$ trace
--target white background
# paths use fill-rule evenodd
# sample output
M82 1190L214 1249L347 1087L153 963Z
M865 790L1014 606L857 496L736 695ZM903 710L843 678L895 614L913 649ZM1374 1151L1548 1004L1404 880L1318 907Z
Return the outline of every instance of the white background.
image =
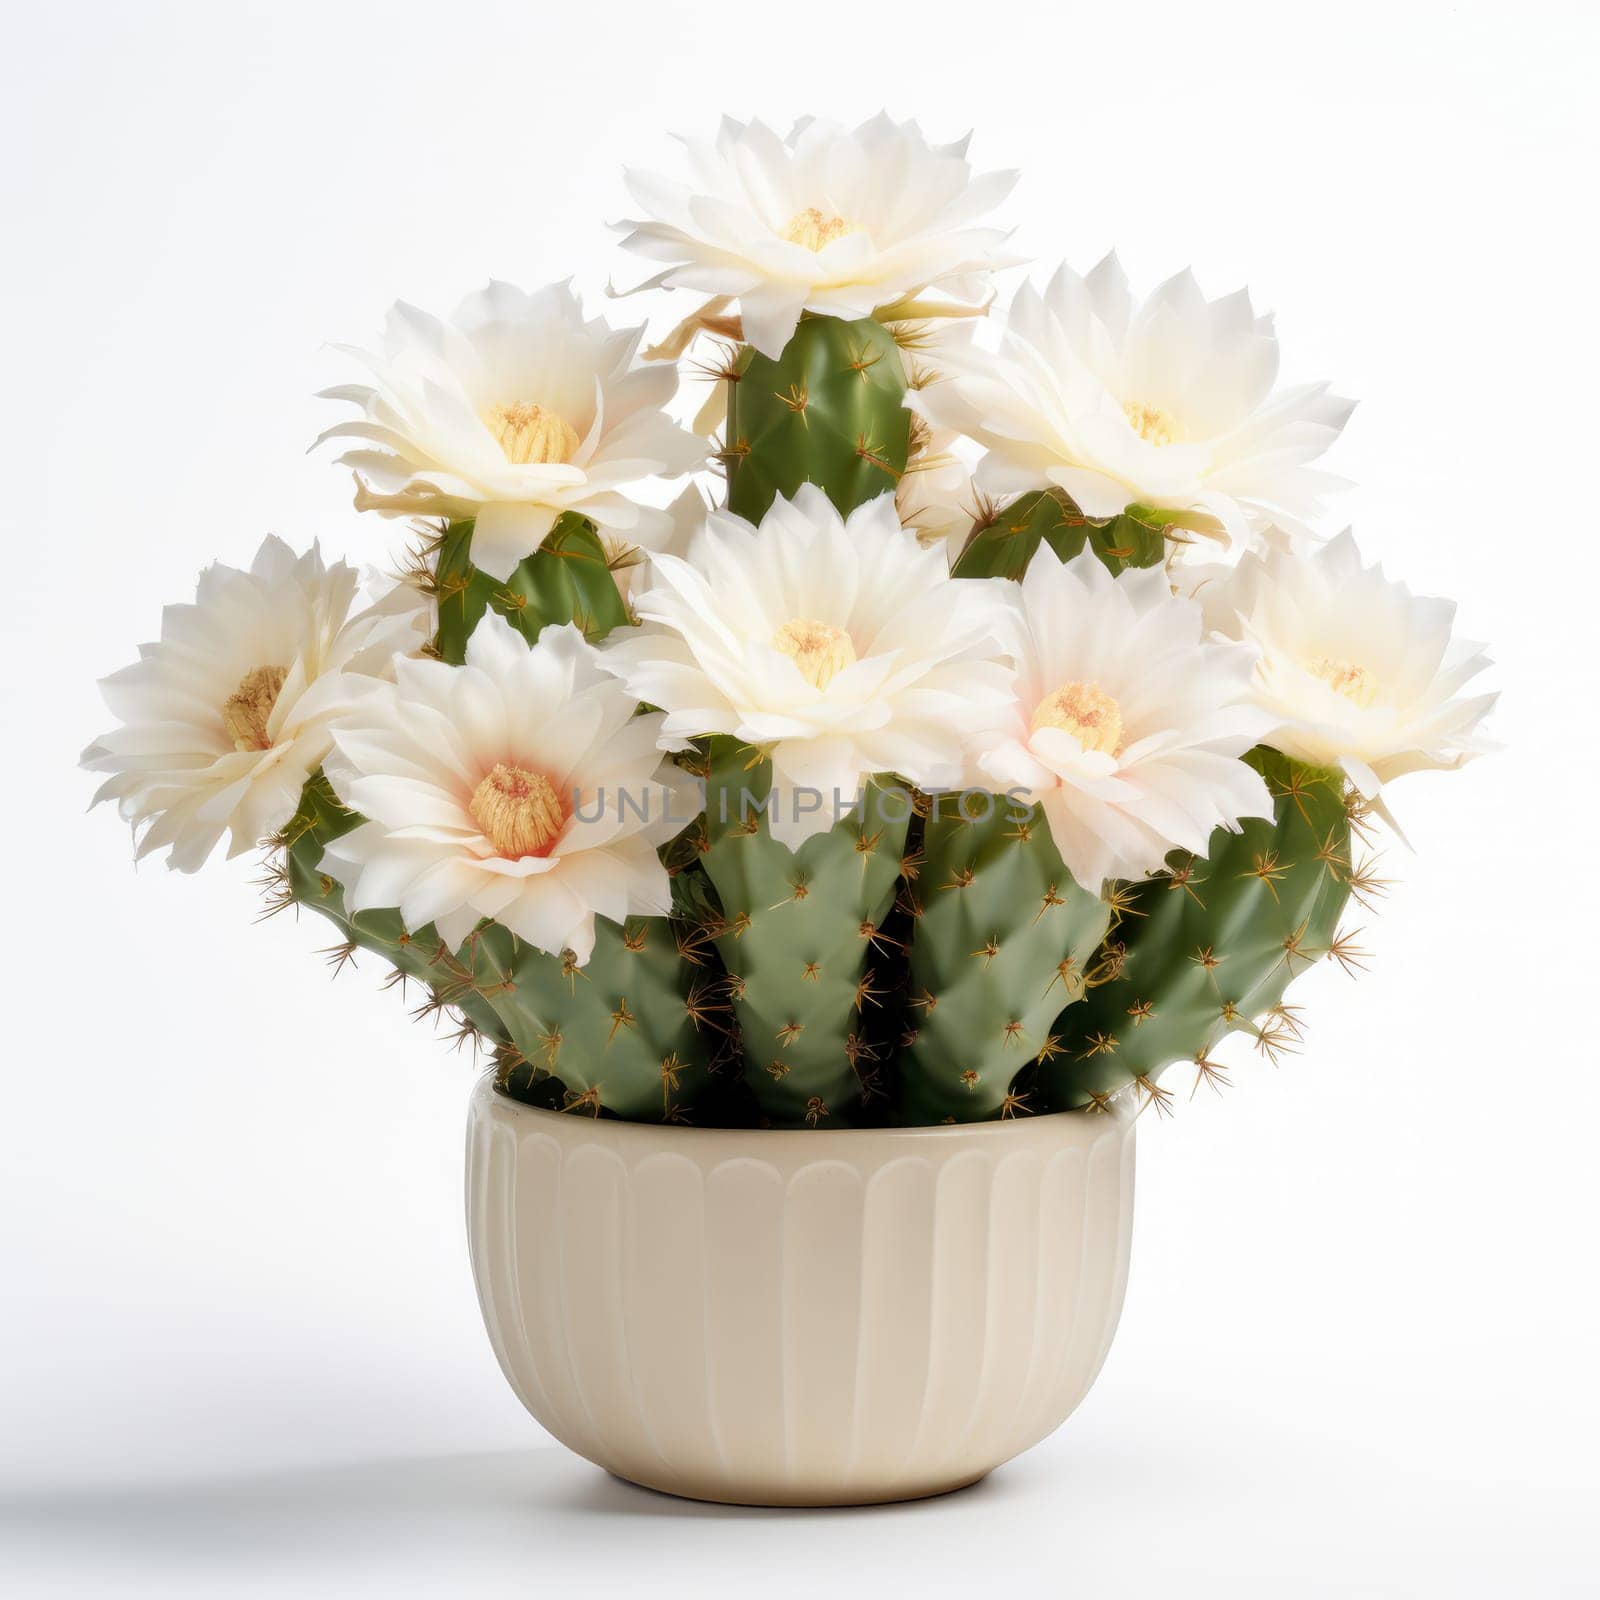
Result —
M0 1129L0 1584L16 1594L495 1594L1007 1592L1086 1596L1596 1594L1595 1175L1600 1119L1594 1016L1596 439L1595 8L1589 5L766 5L520 4L80 4L11 10L0 72L0 347L5 1053ZM1134 1271L1121 1334L1094 1393L1056 1438L963 1497L871 1512L787 1514L701 1509L620 1486L554 1446L516 1406L477 1324L459 1217L461 1119L473 1068L411 1022L370 963L330 985L312 921L257 924L244 862L190 879L130 866L127 836L72 764L104 722L92 681L127 660L208 558L244 562L266 530L382 561L390 527L350 512L347 478L304 448L326 416L310 392L347 375L322 340L365 340L396 295L441 310L492 273L531 285L573 272L586 292L649 270L617 255L602 224L625 213L620 164L670 165L668 132L734 114L867 116L884 104L949 138L974 125L979 165L1026 169L1009 209L1026 252L1086 268L1113 242L1144 284L1190 261L1213 294L1247 281L1278 314L1288 380L1327 376L1363 402L1330 464L1360 482L1340 511L1418 589L1457 595L1464 632L1494 641L1505 753L1458 776L1407 779L1393 796L1420 854L1389 857L1400 885L1369 931L1375 968L1357 984L1321 970L1300 986L1312 1023L1304 1057L1277 1070L1246 1058L1232 1093L1143 1128Z

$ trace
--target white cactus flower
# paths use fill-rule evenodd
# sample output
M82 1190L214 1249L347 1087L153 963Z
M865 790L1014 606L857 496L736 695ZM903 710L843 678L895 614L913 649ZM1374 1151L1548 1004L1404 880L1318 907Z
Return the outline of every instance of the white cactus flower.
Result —
M979 741L975 765L995 790L1041 806L1062 859L1081 885L1097 893L1104 879L1135 877L1157 868L1175 847L1203 853L1215 827L1237 828L1242 818L1272 816L1272 800L1261 777L1239 758L1256 743L1268 720L1250 701L1251 652L1238 645L1204 641L1200 605L1174 596L1162 569L1130 569L1114 578L1090 550L1065 563L1041 546L1015 592L1013 644L1018 669L1013 698L1002 720Z
M291 820L304 784L331 748L333 724L359 706L394 670L395 657L419 650L429 630L427 611L415 592L397 586L368 607L356 607L360 575L346 563L325 564L317 546L299 557L277 537L268 537L246 572L218 563L201 573L195 602L165 608L160 641L142 647L140 660L101 681L103 696L121 724L85 749L82 766L110 774L93 801L113 800L138 834L137 857L167 848L169 868L197 871L227 832L230 858L256 846Z
M363 706L361 717L340 727L326 773L340 800L367 820L328 846L322 866L343 884L349 911L396 906L410 928L432 922L452 946L464 940L481 918L493 918L522 939L551 954L571 949L580 965L592 954L597 914L619 923L632 914L666 914L671 890L656 849L689 823L699 805L691 783L658 753L660 716L635 716L636 700L620 686L573 625L546 626L533 646L491 611L474 630L460 668L429 660L401 661L395 681Z
M569 511L590 518L606 538L647 545L666 522L665 512L636 504L622 492L654 476L674 477L703 463L707 446L664 413L678 380L672 363L640 367L633 361L643 328L612 329L601 318L585 319L578 298L564 282L530 293L493 281L465 299L447 322L400 302L390 311L379 352L345 351L365 364L375 381L325 390L324 397L357 404L362 416L330 427L319 438L357 441L340 459L357 472L357 506L391 515L475 519L471 556L476 565L502 581L540 545L558 518Z
M745 339L770 358L780 355L803 311L854 319L931 290L967 305L983 301L991 272L1015 260L1002 252L1005 232L976 225L1015 185L1013 171L976 175L966 158L967 140L931 146L915 122L897 123L882 113L854 129L805 118L785 139L758 121L741 123L725 117L713 139L685 139L689 171L687 183L629 170L625 183L646 217L626 222L624 247L668 265L650 282L738 302Z
M1209 621L1221 634L1244 641L1258 656L1252 679L1252 694L1272 722L1265 742L1303 761L1340 768L1369 799L1393 778L1416 770L1455 769L1491 748L1480 725L1497 698L1496 694L1461 695L1461 689L1490 663L1480 644L1453 638L1454 602L1413 595L1406 585L1385 579L1380 565L1363 566L1354 536L1348 531L1308 554L1279 543L1264 556L1253 556L1197 590Z
M1004 321L998 352L952 347L944 362L944 378L911 395L909 403L934 424L958 429L987 448L976 477L980 489L997 497L1058 486L1090 517L1112 516L1135 504L1206 518L1228 542L1245 546L1267 522L1302 531L1321 513L1325 496L1344 482L1310 464L1335 441L1354 405L1318 383L1276 390L1279 354L1272 318L1255 314L1246 290L1209 302L1186 271L1137 303L1113 254L1084 278L1062 266L1042 292L1027 284L1018 290Z
M644 625L635 636L608 643L603 656L639 699L664 710L663 736L671 745L709 734L730 734L770 754L773 768L772 836L794 848L831 825L873 776L891 772L922 786L945 787L961 782L966 740L1005 703L1009 678L997 637L1006 606L999 584L952 580L943 550L923 548L896 516L893 496L886 493L842 518L819 488L804 484L790 503L779 496L758 528L728 512L711 513L684 558L660 554L651 561L651 586L634 600Z

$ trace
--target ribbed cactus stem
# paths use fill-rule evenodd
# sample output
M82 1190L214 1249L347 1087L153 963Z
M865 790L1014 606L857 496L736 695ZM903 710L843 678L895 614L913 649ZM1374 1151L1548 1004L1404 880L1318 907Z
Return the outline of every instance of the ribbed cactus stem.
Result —
M765 806L772 800L772 765L733 739L707 741L705 828L700 861L717 899L716 945L727 971L727 990L742 1038L745 1079L767 1119L783 1125L838 1126L873 1095L873 1064L864 1049L865 1013L882 1003L868 976L869 957L890 935L884 926L895 901L912 801L906 790L873 784L856 809L794 850L772 838Z
M778 493L789 499L806 481L821 486L842 514L896 487L907 463L911 417L904 405L906 383L901 353L891 333L878 322L806 316L778 358L770 358L747 346L740 351L729 379L724 459L728 478L728 509L758 523Z
M696 984L695 968L681 953L694 934L666 917L635 917L620 925L598 918L594 951L581 968L570 958L553 958L490 924L479 935L506 980L489 998L511 1047L498 1053L501 1086L515 1097L546 1104L556 1096L549 1079L559 1082L559 1109L598 1115L606 1113L637 1121L694 1122L714 1085L709 1068L711 1053L699 1031L723 1005L706 984Z
M1274 797L1274 818L1246 820L1239 832L1217 829L1203 858L1174 853L1161 874L1114 888L1114 922L1090 969L1087 994L1054 1024L1060 1047L1032 1075L1040 1110L1088 1107L1135 1083L1153 1088L1163 1070L1177 1062L1195 1063L1203 1073L1215 1070L1209 1055L1223 1037L1235 1031L1250 1032L1269 1053L1292 1044L1298 1030L1293 1012L1282 1007L1288 984L1317 961L1335 951L1338 923L1352 888L1350 820L1343 778L1336 772L1304 765L1260 747L1247 758L1265 778Z
M1028 493L999 508L972 533L954 566L955 577L1020 579L1042 543L1065 562L1089 547L1114 574L1127 568L1157 566L1166 555L1169 521L1166 513L1133 506L1115 518L1088 519L1064 492L1055 489Z
M1001 1114L1018 1073L1041 1053L1058 1047L1052 1029L1065 1005L1083 992L1084 972L1108 925L1109 907L1076 883L1062 862L1041 812L1001 797L941 796L928 820L913 893L918 910L910 954L907 1043L900 1060L901 1120L912 1123L983 1120Z
M626 611L593 524L570 512L559 519L537 552L525 559L503 583L477 568L471 561L472 521L452 522L440 536L428 562L427 582L436 600L439 622L434 646L441 660L458 665L464 658L465 644L488 609L494 610L533 643L546 624L574 622L593 643L627 620Z

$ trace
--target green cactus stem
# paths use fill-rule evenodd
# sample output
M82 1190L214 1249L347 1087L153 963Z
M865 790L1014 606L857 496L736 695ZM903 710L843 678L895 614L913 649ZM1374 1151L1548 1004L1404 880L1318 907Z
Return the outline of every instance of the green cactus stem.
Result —
M474 938L486 963L506 977L488 996L512 1048L498 1053L501 1082L515 1096L545 1104L544 1080L556 1077L561 1085L560 1109L641 1121L691 1123L714 1087L710 1065L715 1053L701 1033L717 1025L726 1005L709 975L698 977L692 933L668 917L633 917L621 925L597 917L595 949L584 965L534 949L495 924L486 924Z
M1193 1062L1204 1077L1219 1072L1210 1053L1225 1035L1244 1030L1270 1055L1298 1038L1297 1014L1283 1003L1289 982L1323 956L1342 954L1336 928L1351 891L1351 819L1342 776L1335 771L1307 766L1263 747L1246 757L1265 778L1274 797L1274 820L1247 819L1239 833L1215 830L1205 859L1173 852L1163 873L1113 889L1114 923L1088 975L1088 991L1054 1025L1059 1043L1031 1076L1039 1110L1091 1107L1133 1083L1164 1107L1171 1093L1158 1085L1159 1073L1176 1062Z
M1042 542L1065 562L1089 547L1114 574L1131 567L1153 567L1165 559L1170 513L1134 506L1114 518L1088 519L1061 490L1043 490L1026 494L1000 509L973 532L953 568L953 576L965 578L1001 577L1020 580Z
M794 851L771 837L765 809L771 794L772 765L729 737L707 741L705 773L707 802L699 859L716 898L715 944L727 971L727 991L742 1037L744 1076L764 1116L776 1125L838 1126L854 1118L877 1091L873 1066L863 1045L865 1012L884 1003L869 974L869 955L893 936L884 927L895 902L912 802L910 792L889 783L870 784L859 807Z
M723 455L728 477L728 510L758 523L778 494L790 499L803 482L819 484L842 514L896 487L907 463L911 418L904 406L906 383L901 353L891 333L880 322L807 316L775 361L748 346L741 350L729 372L726 437Z
M927 822L914 890L918 912L909 961L909 1039L900 1058L901 1120L913 1124L985 1120L1007 1111L1013 1081L1030 1060L1055 1046L1050 1033L1065 1004L1082 993L1087 967L1108 926L1109 906L1077 884L1060 858L1042 813L1003 798L971 793L938 797Z
M588 1104L578 1107L578 1096L568 1090L562 1080L537 1063L530 1062L513 1046L497 1046L494 1052L494 1080L497 1090L508 1097L539 1109L560 1112L576 1106L581 1111L589 1110Z
M574 622L592 643L627 620L626 610L593 524L573 512L560 517L538 550L524 560L502 584L471 564L472 520L450 523L425 558L429 560L427 581L437 603L438 629L434 645L439 658L453 665L463 662L466 643L488 608L505 618L532 643L546 624Z

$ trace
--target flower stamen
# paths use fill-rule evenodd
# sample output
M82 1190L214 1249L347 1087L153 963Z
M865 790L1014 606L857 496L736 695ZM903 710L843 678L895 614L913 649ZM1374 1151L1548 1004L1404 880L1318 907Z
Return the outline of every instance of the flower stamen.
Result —
M511 859L545 854L564 826L568 815L557 792L546 776L516 765L497 763L476 787L469 805L469 812L499 856Z
M281 666L267 665L257 667L246 673L235 690L225 701L222 708L223 724L236 752L263 751L271 748L272 740L267 728L268 720L287 677L287 669Z
M1167 446L1183 441L1184 430L1178 420L1169 412L1162 408L1135 401L1124 404L1123 413L1132 428L1146 442L1159 447Z
M1307 670L1314 676L1325 682L1340 695L1363 709L1371 707L1379 697L1380 686L1364 667L1356 663L1324 656L1306 662Z
M481 418L510 464L563 464L569 462L581 443L577 431L561 415L536 403L518 401L490 406Z
M1085 750L1115 756L1120 753L1123 736L1123 722L1118 702L1093 683L1067 681L1041 700L1033 713L1031 727L1036 732L1044 728L1054 728L1071 734Z
M820 691L840 671L856 662L858 658L851 639L846 631L834 625L812 618L795 618L783 624L771 638L772 647L792 659L807 682Z
M786 241L800 245L814 253L841 237L862 230L838 215L825 213L815 207L807 207L790 218L781 235Z

